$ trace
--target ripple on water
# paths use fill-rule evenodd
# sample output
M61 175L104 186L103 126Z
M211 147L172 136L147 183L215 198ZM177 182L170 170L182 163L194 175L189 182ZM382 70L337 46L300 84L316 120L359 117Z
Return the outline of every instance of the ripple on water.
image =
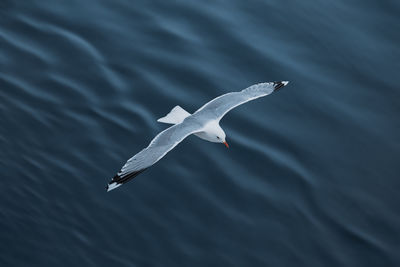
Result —
M0 262L8 266L46 265L125 266L139 265L164 266L378 266L397 266L398 183L398 81L398 4L367 1L363 4L319 1L286 4L279 2L201 2L95 1L4 1L0 1L0 123L0 164L2 171L0 237ZM105 193L104 186L128 158L145 147L156 134L169 126L155 122L177 104L192 113L209 100L226 92L241 90L251 84L270 80L289 80L291 84L278 93L237 108L221 122L231 146L229 150L219 144L208 143L193 136L186 139L157 164L124 186L110 193Z

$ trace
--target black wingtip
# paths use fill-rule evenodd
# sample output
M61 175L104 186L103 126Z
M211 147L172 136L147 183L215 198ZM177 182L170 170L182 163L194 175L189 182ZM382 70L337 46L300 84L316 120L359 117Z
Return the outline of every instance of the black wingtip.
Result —
M111 181L107 184L106 189L107 192L113 190L113 189L118 187L123 184L124 184L134 178L138 175L146 170L148 168L144 168L146 169L143 169L129 173L124 175L116 174ZM111 189L110 187L111 185Z
M290 82L286 81L276 81L278 82L274 82L274 91L277 91L285 86Z

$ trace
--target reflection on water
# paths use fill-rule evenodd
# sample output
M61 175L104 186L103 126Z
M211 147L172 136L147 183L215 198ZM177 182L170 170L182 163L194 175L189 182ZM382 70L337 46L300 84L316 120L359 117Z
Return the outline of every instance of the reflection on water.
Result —
M0 2L0 143L0 164L2 171L0 237L0 264L6 266L283 266L397 266L400 260L397 253L400 217L398 211L399 135L398 72L400 59L397 45L399 4L365 1L357 3L338 2L288 3L267 1L199 2L119 1L32 1L26 2L4 1ZM235 109L221 121L231 148L189 137L155 166L128 184L110 193L105 193L104 186L127 159L145 146L165 125L155 122L177 104L192 112L211 99L226 92L240 90L254 83L274 80L290 80L290 85L277 93Z

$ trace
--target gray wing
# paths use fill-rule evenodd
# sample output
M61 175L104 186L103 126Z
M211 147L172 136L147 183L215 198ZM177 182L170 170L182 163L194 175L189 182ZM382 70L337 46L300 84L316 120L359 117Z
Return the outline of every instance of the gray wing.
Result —
M227 112L236 107L247 102L255 99L261 97L268 95L277 90L287 85L289 83L286 81L282 81L280 82L275 82L261 83L253 85L239 92L234 92L228 93L218 97L207 103L194 113L200 116L204 116L208 119L215 119L220 120Z
M144 149L129 159L119 172L114 177L107 186L107 191L110 191L132 179L157 162L185 138L189 135L196 132L201 131L201 126L192 120L185 120L184 122L170 127L158 134L151 142L148 147Z

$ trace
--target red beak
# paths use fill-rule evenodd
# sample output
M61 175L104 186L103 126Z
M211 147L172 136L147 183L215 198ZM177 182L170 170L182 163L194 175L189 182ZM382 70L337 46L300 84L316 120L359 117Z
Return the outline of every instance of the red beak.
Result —
M226 141L222 143L225 144L226 147L229 148L229 146L227 142Z

